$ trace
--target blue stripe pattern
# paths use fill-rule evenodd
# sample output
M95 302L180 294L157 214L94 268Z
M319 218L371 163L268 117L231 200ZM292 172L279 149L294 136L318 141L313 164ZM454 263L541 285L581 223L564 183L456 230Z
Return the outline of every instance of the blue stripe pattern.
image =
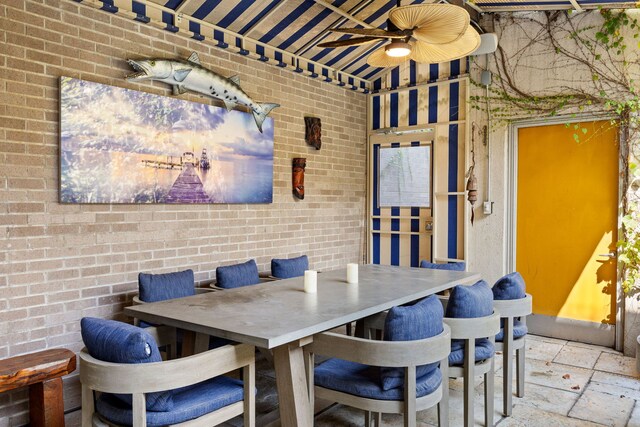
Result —
M325 8L323 11L315 15L315 16L278 46L279 48L284 50L303 37L311 30L317 25L321 22L332 13L331 10ZM336 0L333 5L337 7L341 6L346 0Z
M210 14L221 1L222 0L205 0L201 6L191 15L198 19L203 20Z
M273 28L259 39L260 42L267 43L274 39L278 35L283 31L303 14L309 9L317 3L311 0L306 0L296 8L288 15L283 19L278 22Z
M254 0L242 0L224 17L218 21L217 25L224 28L230 26L234 21L240 17L244 11L254 3Z
M413 126L418 124L418 89L413 89L409 91L409 98L408 125ZM420 257L420 235L411 235L411 246L410 257L411 267L419 267ZM411 232L420 232L420 222L419 218L420 212L420 207L411 207L411 217L417 217L411 219ZM409 85L414 86L417 82L417 67L415 61L410 61L409 66ZM413 141L410 146L418 146L420 145L419 141Z
M378 194L378 186L379 150L379 144L373 145L373 177L372 212L373 216L379 216L380 212ZM380 129L381 123L380 117L381 115L381 96L373 96L372 101L373 114L372 115L372 126L373 130ZM380 264L380 233L372 233L372 264ZM374 218L372 221L372 229L380 231L380 219ZM382 79L380 78L373 83L374 88L379 90L382 86Z
M133 18L136 20L144 23L148 23L150 20L146 15L146 5L142 3L136 1L132 1L132 11L136 14L136 18Z
M273 0L267 7L260 12L237 33L244 35L252 28L261 20L263 16L268 15L275 6L279 3L285 0Z
M392 93L390 96L390 127L397 127L399 123L399 93ZM392 233L391 236L391 265L400 265L400 235ZM397 67L391 71L391 87L399 87L400 75L399 68ZM391 220L391 231L400 231L400 220L396 218ZM396 217L400 215L400 207L391 207L391 216ZM400 147L400 143L392 143L390 147Z

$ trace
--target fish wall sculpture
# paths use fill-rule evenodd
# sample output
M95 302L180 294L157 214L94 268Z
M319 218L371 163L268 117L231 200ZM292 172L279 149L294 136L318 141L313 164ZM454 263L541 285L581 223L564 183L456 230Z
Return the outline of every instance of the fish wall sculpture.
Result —
M186 61L165 59L127 60L128 64L137 72L126 76L126 80L133 81L155 80L164 82L172 86L174 95L182 94L187 91L191 91L222 100L228 110L235 108L237 104L244 105L251 110L257 126L261 133L263 123L268 114L280 104L272 103L258 103L254 101L241 89L238 75L226 78L201 66L197 52L193 52Z

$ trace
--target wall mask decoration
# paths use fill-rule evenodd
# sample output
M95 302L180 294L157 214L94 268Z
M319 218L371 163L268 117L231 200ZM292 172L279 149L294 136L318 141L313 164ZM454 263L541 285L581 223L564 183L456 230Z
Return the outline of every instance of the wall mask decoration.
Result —
M252 100L240 87L240 80L238 76L226 78L212 71L202 67L197 53L193 52L186 61L165 59L127 60L128 64L137 72L126 76L127 81L134 81L155 80L164 82L172 86L174 95L182 94L189 90L223 101L228 112L240 104L248 107L253 115L257 127L262 133L262 125L265 119L272 109L279 107L279 104L271 103L258 103Z
M292 176L293 194L296 198L300 199L304 199L304 176L306 165L306 158L294 158L292 165Z
M60 202L68 203L271 203L273 184L273 119L265 118L262 133L258 131L249 113L126 89L65 77L61 77Z
M321 122L320 118L310 117L304 117L305 123L305 137L306 143L316 148L316 150L320 150L321 146Z

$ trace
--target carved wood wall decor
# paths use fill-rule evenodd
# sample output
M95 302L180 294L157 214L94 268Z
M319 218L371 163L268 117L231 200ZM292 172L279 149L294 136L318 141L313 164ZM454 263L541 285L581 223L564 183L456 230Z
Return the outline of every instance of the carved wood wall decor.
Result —
M292 178L293 194L296 198L300 199L304 199L304 174L306 166L306 158L294 158L292 165Z
M316 150L320 150L321 146L321 122L320 118L310 117L304 117L305 123L305 137L306 143L316 148Z

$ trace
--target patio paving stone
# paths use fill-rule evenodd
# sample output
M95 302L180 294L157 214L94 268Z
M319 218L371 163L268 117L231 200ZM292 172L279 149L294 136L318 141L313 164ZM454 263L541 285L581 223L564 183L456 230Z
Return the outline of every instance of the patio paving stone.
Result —
M602 424L566 417L526 405L518 404L514 406L512 416L505 419L496 426L501 427L552 427L602 427Z
M568 391L578 393L583 390L590 379L593 372L588 369L580 368L549 362L527 359L525 365L525 380L526 382Z
M637 376L635 364L635 359L630 357L626 357L618 353L602 353L594 368L595 370L629 376Z
M527 359L534 359L546 361L552 361L561 350L565 344L560 340L556 340L548 341L537 338L533 340L531 336L527 336L526 341L526 349L525 354Z
M603 350L597 350L590 348L585 348L566 345L562 349L553 360L553 362L578 367L592 369L595 365Z
M604 425L618 427L624 427L627 423L633 410L635 402L634 400L620 395L616 396L588 389L586 389L576 404L569 413L569 417L581 419L587 421L593 421Z

